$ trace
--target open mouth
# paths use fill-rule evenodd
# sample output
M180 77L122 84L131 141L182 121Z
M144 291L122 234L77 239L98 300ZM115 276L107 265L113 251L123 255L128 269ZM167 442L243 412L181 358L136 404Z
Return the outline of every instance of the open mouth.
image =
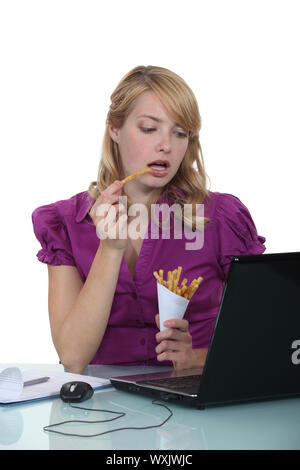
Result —
M165 172L169 167L170 165L168 161L158 160L146 165L155 171Z

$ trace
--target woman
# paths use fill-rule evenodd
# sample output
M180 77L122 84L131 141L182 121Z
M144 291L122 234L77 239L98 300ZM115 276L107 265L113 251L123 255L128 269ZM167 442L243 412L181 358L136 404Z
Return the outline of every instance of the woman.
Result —
M91 184L89 189L68 199L37 208L32 215L35 233L42 246L37 256L40 261L48 264L49 278L49 310L52 338L60 360L70 372L81 373L89 363L135 365L173 364L175 369L200 367L204 364L231 259L234 255L263 253L265 238L258 236L250 213L237 197L208 191L199 138L201 123L197 102L193 93L183 79L171 71L160 67L140 66L129 72L121 81L111 96L111 105L108 113L97 182ZM196 204L203 204L205 217L204 242L200 249L187 249L185 233L181 238L163 239L160 225L158 238L151 236L150 227L138 237L120 236L133 220L128 208L138 203L146 208L150 218L152 205L192 204L193 212L190 222L195 230ZM159 332L159 325L156 282L152 272L161 268L166 272L179 266L183 267L182 275L190 280L202 275L203 281L188 306L183 320L173 319L164 325L168 328ZM151 170L123 185L122 179L148 166ZM127 210L119 201L119 196L127 196ZM116 216L108 223L111 213ZM109 227L105 235L103 230L104 226Z

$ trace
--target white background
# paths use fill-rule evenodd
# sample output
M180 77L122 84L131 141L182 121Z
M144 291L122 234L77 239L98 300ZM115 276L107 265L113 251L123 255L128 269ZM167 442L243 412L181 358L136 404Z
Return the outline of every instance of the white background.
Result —
M267 252L300 251L299 234L299 145L300 75L299 67L300 21L299 0L173 0L129 1L77 0L0 0L0 73L1 233L0 363L21 362L57 363L58 359L51 340L48 316L48 287L47 266L37 261L36 254L40 246L33 233L31 213L38 206L67 198L86 189L91 181L96 179L106 116L110 102L110 95L121 78L136 65L159 65L170 69L183 77L193 90L197 98L203 123L200 137L211 190L230 193L238 196L251 212L259 234L266 237Z

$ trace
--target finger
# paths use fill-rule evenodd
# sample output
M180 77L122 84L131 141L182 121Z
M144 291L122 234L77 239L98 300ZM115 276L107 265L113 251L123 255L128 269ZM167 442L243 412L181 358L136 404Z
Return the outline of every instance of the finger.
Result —
M107 204L116 205L119 201L120 195L114 195L116 194L111 195L107 194L103 194L100 196L99 203L100 204Z
M185 354L180 351L164 351L164 352L158 355L157 354L157 359L159 362L166 361L172 361L175 369L177 370L181 370L186 369L193 367L193 365L189 360L186 354Z
M155 321L158 328L160 329L160 325L159 314L156 314L155 317Z
M157 347L159 346L158 350L156 351L160 352L165 349L183 350L184 348L189 347L192 345L192 336L188 333L183 333L179 330L174 330L172 334L173 335L168 338L164 338L163 340L159 341Z
M165 351L181 351L184 349L185 345L182 341L176 341L172 340L168 339L170 340L164 340L157 345L155 349L156 354L160 354L164 352Z
M190 334L188 331L182 331L181 329L175 328L169 328L164 330L163 330L156 334L156 339L158 343L159 343L165 340L181 341L184 342L188 341Z
M127 239L128 235L128 229L127 231L128 226L127 221L128 217L126 213L121 215L120 215L118 220L116 224L117 224L117 232L118 238L123 239Z
M96 223L96 229L97 235L100 239L105 238L110 238L115 239L119 238L118 230L120 233L120 227L122 230L124 225L127 225L127 214L122 214L118 219L124 218L120 220L120 224L118 220L117 222L117 217L120 211L125 210L117 206L108 205L109 210L104 212L104 205L101 205L101 216L97 219L99 219Z
M111 207L115 209L116 213L116 217L120 216L121 215L126 213L125 206L123 204L119 203L117 204L112 204Z
M124 207L122 204L118 204L120 205L111 205L107 214L105 218L105 223L109 223L112 227L117 226L123 226L127 223L127 219L128 217Z
M119 205L116 214L116 223L120 231L126 230L126 234L127 233L128 225L128 216L125 208L121 205Z
M156 338L157 342L161 341L166 338L175 337L179 336L175 333L180 331L180 334L189 334L189 322L186 320L181 319L177 318L171 318L170 320L166 320L163 324L166 328L166 329L156 334Z
M107 217L111 218L116 217L116 216L120 211L124 212L125 208L123 204L112 204L109 202L103 202L97 206L95 210L95 213L97 217ZM116 199L117 203L118 199Z
M111 218L113 213L116 213L116 206L106 202L103 202L96 207L96 209L95 213L97 217L105 218L109 216L109 218Z
M110 196L116 193L116 192L120 192L122 190L123 184L121 181L117 180L115 180L112 184L105 189L101 194L104 194Z
M157 355L157 360L160 362L164 361L168 361L179 362L181 359L181 355L183 354L179 351L165 351Z
M189 323L187 320L183 319L180 319L175 318L167 320L164 322L164 326L167 328L175 328L180 330L184 332L186 332L188 331Z

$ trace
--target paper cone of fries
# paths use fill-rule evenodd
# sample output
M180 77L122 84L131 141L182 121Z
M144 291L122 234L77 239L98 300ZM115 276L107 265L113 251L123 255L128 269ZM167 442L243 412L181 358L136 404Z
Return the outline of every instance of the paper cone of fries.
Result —
M178 266L178 268L167 271L167 278L166 282L163 278L164 271L161 268L158 272L154 270L153 274L157 281L158 304L160 320L160 331L168 329L162 325L167 320L174 318L182 319L191 298L198 288L203 279L201 276L195 279L188 286L187 283L188 279L185 277L179 286L180 277L182 270L182 266Z
M189 300L181 296L176 294L158 282L157 283L158 303L160 323L160 331L167 329L163 324L166 320L174 318L182 319L185 313L187 307L189 303Z

